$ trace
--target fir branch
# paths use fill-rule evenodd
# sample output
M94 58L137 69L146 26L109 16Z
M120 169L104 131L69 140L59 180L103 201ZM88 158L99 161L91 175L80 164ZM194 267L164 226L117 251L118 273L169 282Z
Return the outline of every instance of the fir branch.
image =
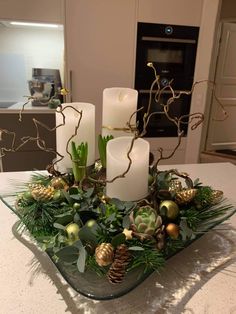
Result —
M147 247L142 251L135 251L134 256L134 257L127 270L130 271L138 267L144 267L144 273L150 272L156 270L154 271L159 271L164 267L165 261L164 255L152 248L147 248Z

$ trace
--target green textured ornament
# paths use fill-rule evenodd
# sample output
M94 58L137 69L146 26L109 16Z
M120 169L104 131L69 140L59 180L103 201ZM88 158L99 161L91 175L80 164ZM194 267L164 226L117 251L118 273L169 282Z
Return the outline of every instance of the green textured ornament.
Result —
M170 200L165 200L160 203L159 212L160 210L160 215L167 218L171 220L175 220L179 214L179 208L178 206L174 201Z

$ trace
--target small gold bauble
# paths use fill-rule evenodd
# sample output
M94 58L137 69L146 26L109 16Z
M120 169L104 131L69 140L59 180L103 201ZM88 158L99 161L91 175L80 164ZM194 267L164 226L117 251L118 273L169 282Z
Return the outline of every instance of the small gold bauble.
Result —
M68 186L64 179L60 177L55 177L53 178L52 178L51 182L51 186L55 188L56 189L67 189L68 187Z
M113 246L109 243L101 243L100 245L96 247L95 254L96 261L99 266L106 266L112 263L114 258L114 250Z
M74 223L70 223L66 228L65 231L67 232L67 236L70 242L74 242L78 240L79 238L79 231L80 229L78 224Z
M218 203L222 200L223 196L223 192L219 190L213 190L212 193L211 200L211 204L213 205Z
M186 204L192 201L196 194L197 190L195 189L187 189L176 193L175 200L178 204Z
M182 190L183 188L182 189L182 185L181 181L180 181L176 179L175 180L171 180L169 186L169 190L170 192L174 192L176 193Z
M166 227L166 233L173 239L177 239L179 235L180 232L179 227L179 226L173 223L169 223Z
M160 207L159 208L161 216L165 216L169 219L174 220L179 214L179 208L177 204L174 201L170 200L165 200L160 203Z

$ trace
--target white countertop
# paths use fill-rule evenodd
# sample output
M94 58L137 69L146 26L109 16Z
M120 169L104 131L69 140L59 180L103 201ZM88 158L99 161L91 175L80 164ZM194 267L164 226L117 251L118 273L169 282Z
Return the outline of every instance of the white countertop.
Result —
M47 106L32 106L31 101L29 101L24 107L24 113L54 113L55 111L55 109L51 109ZM5 113L19 113L23 106L25 102L18 102L13 105L7 108L0 108L0 114Z
M12 228L17 218L6 205L0 203L1 218L0 223L0 275L1 281L0 290L0 314L33 314L37 313L58 314L63 313L104 314L108 313L119 314L135 313L176 314L231 314L236 313L236 215L232 216L227 222L218 226L212 231L202 237L180 253L168 260L165 269L159 274L153 273L148 279L135 289L123 297L109 301L93 301L74 292L62 279L47 257L32 245L26 246L13 236ZM200 177L200 181L217 189L223 190L230 203L236 206L236 166L229 163L220 163L216 164L204 164L165 166L159 166L160 170L174 168L187 172L193 179ZM31 172L17 172L15 173L0 173L0 191L9 188L9 179L12 184L18 181L27 180ZM36 261L40 258L40 264Z

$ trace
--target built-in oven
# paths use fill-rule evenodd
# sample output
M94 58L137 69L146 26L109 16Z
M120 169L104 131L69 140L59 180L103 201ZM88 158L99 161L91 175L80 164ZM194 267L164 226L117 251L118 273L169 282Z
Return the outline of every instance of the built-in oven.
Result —
M137 32L135 87L139 93L138 108L147 106L148 97L148 93L154 78L154 72L146 65L150 62L152 63L160 77L160 84L163 88L172 81L171 85L175 91L182 90L190 91L192 86L194 74L199 28L190 26L171 25L147 23L138 23ZM148 127L148 131L146 136L150 137L163 136L177 136L176 128L165 116L163 112L163 107L159 104L153 102L152 106L152 110L157 110L161 113L156 115L151 119ZM177 100L171 106L170 111L173 116L178 116L189 113L191 100L191 95L185 95ZM162 94L161 103L164 104L172 94L167 90ZM142 129L142 118L143 110L137 116L139 123L139 128ZM183 127L185 135L187 131L187 124Z

